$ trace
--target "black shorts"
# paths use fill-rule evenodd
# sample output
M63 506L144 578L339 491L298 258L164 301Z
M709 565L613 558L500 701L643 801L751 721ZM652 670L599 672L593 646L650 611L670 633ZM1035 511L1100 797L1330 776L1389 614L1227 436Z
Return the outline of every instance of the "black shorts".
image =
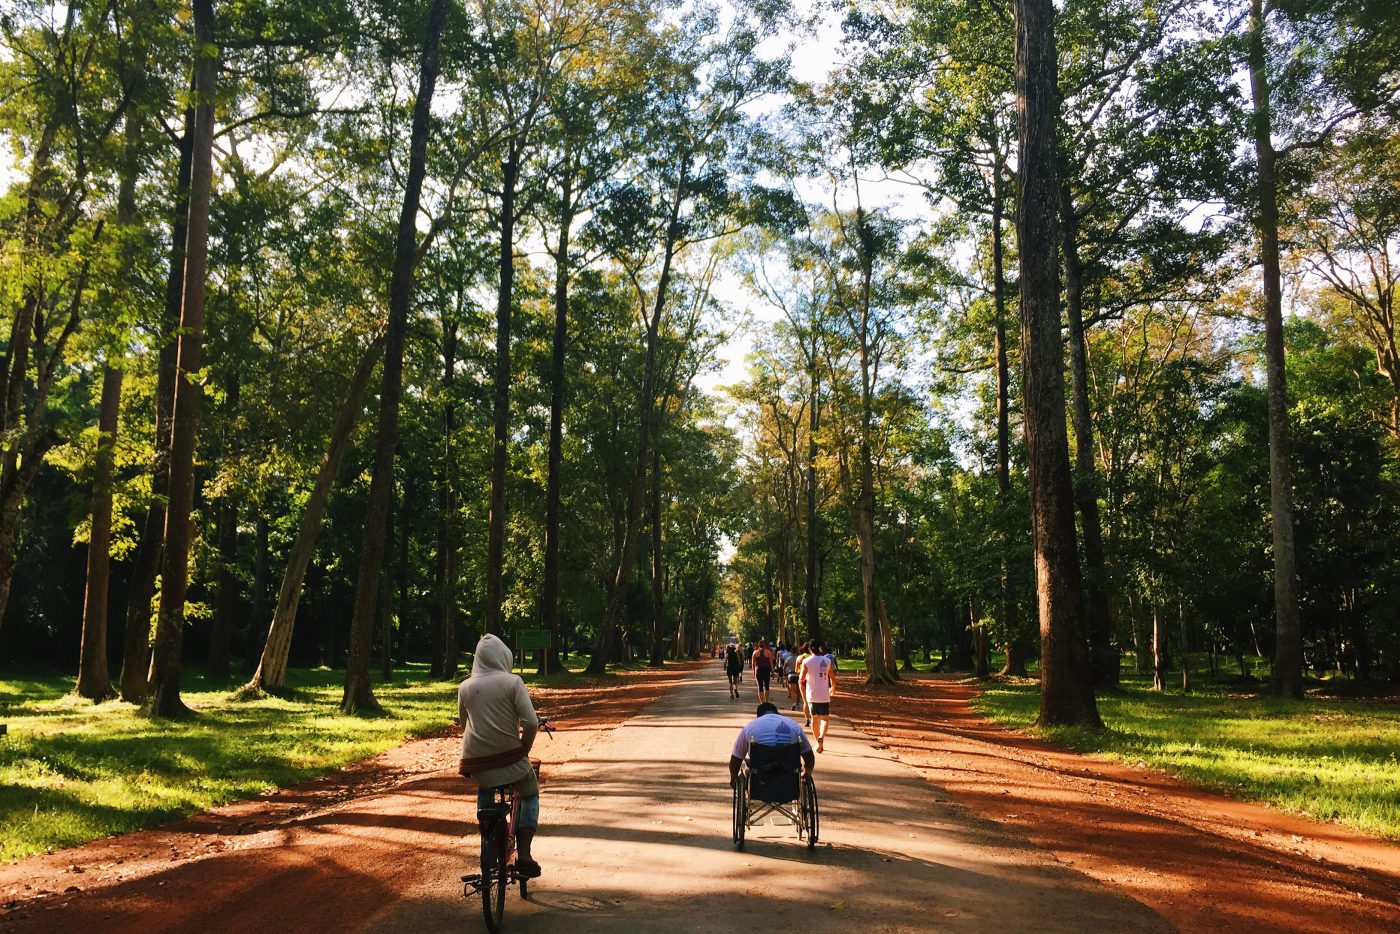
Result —
M830 702L817 702L813 701L809 703L810 713L815 716L828 716L830 712Z
M766 667L760 667L755 670L758 690L763 691L769 690L771 678L771 669Z
M788 683L791 685L797 685L799 682L799 674L795 673L790 673L787 677Z

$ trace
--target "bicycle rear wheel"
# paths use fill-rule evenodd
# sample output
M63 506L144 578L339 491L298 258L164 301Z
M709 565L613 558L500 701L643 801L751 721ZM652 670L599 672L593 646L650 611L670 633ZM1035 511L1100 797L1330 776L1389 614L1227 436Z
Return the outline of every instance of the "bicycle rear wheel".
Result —
M505 835L506 831L502 820L496 819L489 831L482 834L481 865L481 891L484 917L487 928L492 932L499 931L503 920L507 878Z
M814 782L808 775L804 779L802 809L802 819L806 834L806 842L809 850L815 848L819 838L819 804Z

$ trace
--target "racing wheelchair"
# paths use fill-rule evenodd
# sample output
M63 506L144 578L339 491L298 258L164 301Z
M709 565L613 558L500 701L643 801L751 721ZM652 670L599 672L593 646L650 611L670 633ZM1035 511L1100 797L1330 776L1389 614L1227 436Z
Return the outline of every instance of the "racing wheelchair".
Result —
M799 841L804 839L809 850L815 848L819 838L819 809L817 792L812 777L801 772L801 744L795 743L780 745L752 745L733 786L733 839L736 849L743 850L747 828L761 826L771 815L789 821L796 827Z

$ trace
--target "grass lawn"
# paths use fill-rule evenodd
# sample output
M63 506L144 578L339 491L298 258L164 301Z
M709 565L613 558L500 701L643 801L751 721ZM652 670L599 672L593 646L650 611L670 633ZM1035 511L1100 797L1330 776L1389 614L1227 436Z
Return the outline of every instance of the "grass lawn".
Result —
M863 677L866 669L864 654L845 655L837 658L837 670L839 674ZM913 664L916 671L925 673L931 671L941 657L936 654L926 654L916 651L913 655ZM899 669L904 670L903 661L901 660Z
M1297 701L1228 694L1206 683L1199 692L1184 696L1177 690L1155 693L1138 676L1125 674L1122 691L1098 698L1099 709L1108 730L1098 734L1075 729L1038 731L1072 749L1159 768L1189 780L1321 820L1341 822L1362 831L1400 840L1400 707L1393 703L1311 698ZM989 717L1016 729L1032 730L1040 702L1037 684L987 684L973 706Z
M455 719L455 693L450 685L428 680L426 666L412 666L392 684L376 684L375 691L386 715L372 718L345 717L338 712L344 672L326 669L289 671L291 695L238 703L228 698L234 682L211 683L197 673L187 672L184 698L197 714L187 721L155 721L141 715L133 706L115 701L94 705L71 694L71 676L0 679L0 721L9 725L9 736L0 737L0 860L10 860L173 819L207 808L304 780L376 754L409 738L435 731Z

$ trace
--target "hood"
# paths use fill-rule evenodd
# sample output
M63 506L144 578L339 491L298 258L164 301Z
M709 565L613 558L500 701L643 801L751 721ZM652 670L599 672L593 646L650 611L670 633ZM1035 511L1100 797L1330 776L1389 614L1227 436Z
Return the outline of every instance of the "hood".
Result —
M471 675L475 677L495 672L510 673L513 667L513 654L503 641L493 634L486 634L479 640L474 653Z

